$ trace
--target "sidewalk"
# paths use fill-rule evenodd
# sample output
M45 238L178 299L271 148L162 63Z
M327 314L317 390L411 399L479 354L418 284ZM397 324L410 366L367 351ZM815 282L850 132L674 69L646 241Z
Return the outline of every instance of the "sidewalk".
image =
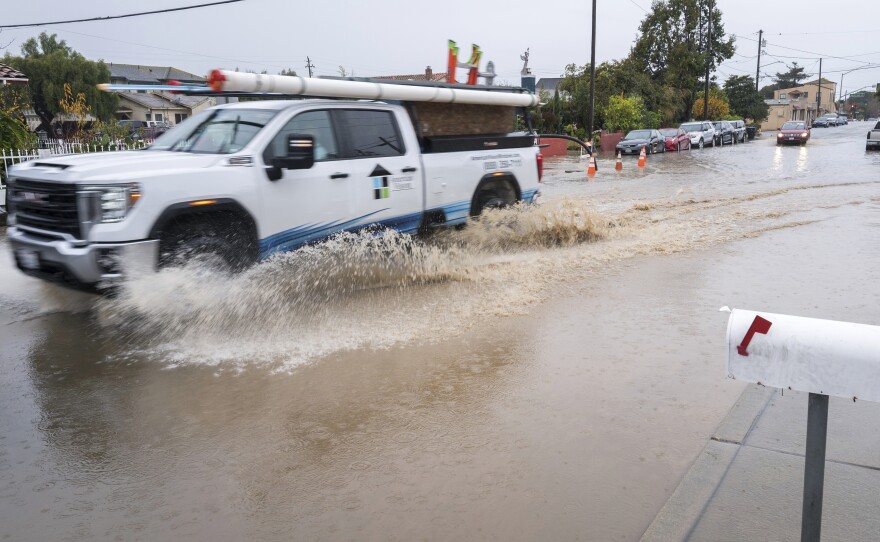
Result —
M699 541L799 541L800 536L807 412L807 394L752 386L746 389L642 537L642 542ZM847 400L831 397L829 408L822 532L822 541L859 541L880 540L880 404Z

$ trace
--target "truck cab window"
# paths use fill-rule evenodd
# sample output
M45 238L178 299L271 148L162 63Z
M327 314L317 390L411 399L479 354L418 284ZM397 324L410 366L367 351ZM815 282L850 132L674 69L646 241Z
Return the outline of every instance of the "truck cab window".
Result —
M369 110L343 110L343 114L347 130L348 137L351 148L352 158L391 156L399 156L404 154L405 150L399 134L393 114L389 111Z
M336 140L332 126L329 112L325 110L318 111L308 111L297 115L286 124L273 139L270 145L272 156L282 157L286 152L287 136L293 134L304 134L313 135L315 142L315 161L338 159L338 153Z

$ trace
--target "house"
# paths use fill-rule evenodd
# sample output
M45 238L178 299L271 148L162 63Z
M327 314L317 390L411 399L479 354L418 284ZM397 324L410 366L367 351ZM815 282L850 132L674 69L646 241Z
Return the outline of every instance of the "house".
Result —
M118 92L119 101L116 113L116 118L121 120L162 121L175 125L188 117L216 104L215 98L207 96L189 96L173 94L168 92L151 91L142 93Z
M432 70L431 66L427 66L424 73L400 75L385 75L372 77L376 79L382 79L406 81L419 81L442 82L447 82L447 74L444 72L435 74Z
M125 64L107 63L110 73L110 84L167 84L171 81L177 81L183 84L205 84L206 78L169 66L152 66ZM146 91L137 91L142 93Z
M823 78L821 81L815 80L796 87L775 90L773 99L765 100L769 107L768 119L761 124L761 130L778 130L784 122L791 120L801 120L811 124L814 119L830 112L836 112L835 100L837 83ZM817 110L817 97L821 87L821 102Z
M536 92L540 93L541 91L545 91L552 95L554 94L558 86L565 78L559 77L551 78L545 77L537 81L536 86Z
M28 85L28 79L25 74L7 65L0 63L0 84L5 85Z

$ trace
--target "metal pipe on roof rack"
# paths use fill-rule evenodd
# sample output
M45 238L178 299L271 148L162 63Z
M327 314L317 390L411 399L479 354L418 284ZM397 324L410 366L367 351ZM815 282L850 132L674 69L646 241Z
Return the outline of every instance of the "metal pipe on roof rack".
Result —
M223 70L214 70L209 77L208 83L213 90L219 92L241 92L274 93L292 95L333 97L357 99L409 101L523 107L532 107L538 105L539 100L536 95L528 93L511 93L431 86L400 85L389 83L308 78L304 77L246 73Z

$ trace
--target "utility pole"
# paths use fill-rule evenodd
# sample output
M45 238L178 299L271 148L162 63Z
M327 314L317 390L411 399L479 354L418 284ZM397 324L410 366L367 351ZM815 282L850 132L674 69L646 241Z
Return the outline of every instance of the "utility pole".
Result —
M761 60L761 54L763 45L762 38L763 30L759 30L758 50L757 61L757 69L755 83L755 90L758 91L759 87Z
M590 99L589 120L587 136L592 146L593 137L594 113L594 101L595 95L594 91L595 83L595 59L596 37L596 10L597 0L593 0L592 5L592 33L591 54L590 77Z
M708 7L708 24L706 48L706 62L705 75L704 98L704 111L703 120L708 120L709 85L710 66L711 58L711 36L712 14L712 4L710 0Z
M821 98L822 90L822 57L819 60L819 73L818 86L819 90L817 93L817 101L816 118L820 117Z
M311 78L313 74L312 70L315 66L311 63L310 59L311 58L307 56L307 62L306 66L308 70L309 76Z

